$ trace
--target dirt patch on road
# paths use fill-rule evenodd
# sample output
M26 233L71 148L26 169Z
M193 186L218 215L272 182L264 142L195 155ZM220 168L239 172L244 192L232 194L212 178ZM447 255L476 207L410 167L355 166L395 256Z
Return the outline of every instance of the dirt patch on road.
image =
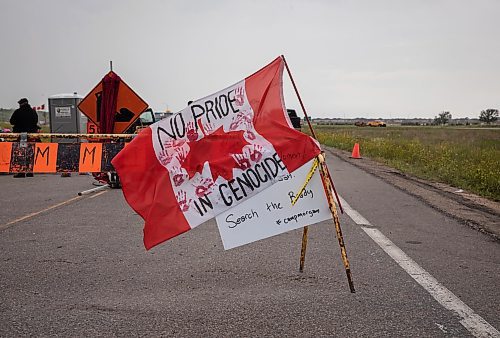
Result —
M440 183L431 182L411 176L367 158L359 159L353 159L349 157L351 153L333 148L324 147L326 153L333 155L375 176L416 197L435 209L464 223L477 230L489 235L500 242L500 203L492 201L468 192Z

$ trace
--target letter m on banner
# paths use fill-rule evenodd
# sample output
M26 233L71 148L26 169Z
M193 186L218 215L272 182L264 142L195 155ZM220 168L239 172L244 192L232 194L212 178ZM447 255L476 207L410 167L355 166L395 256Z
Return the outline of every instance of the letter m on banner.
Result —
M315 140L293 128L284 105L282 83L284 60L279 56L270 64L243 80L216 93L196 101L168 119L161 120L143 131L113 159L112 163L119 174L126 200L137 213L145 219L144 244L147 249L193 228L259 193L277 181L279 177L289 174L319 154L320 148Z

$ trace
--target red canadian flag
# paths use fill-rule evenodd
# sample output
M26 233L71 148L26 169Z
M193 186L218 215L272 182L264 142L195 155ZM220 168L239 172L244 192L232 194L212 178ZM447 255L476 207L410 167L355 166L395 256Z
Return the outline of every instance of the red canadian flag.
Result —
M193 228L265 189L286 175L292 172L320 153L320 147L314 139L292 128L284 105L282 85L284 62L283 57L278 57L271 63L257 72L232 86L192 103L183 110L150 126L142 132L113 159L112 163L118 172L126 200L135 211L145 220L144 233L144 244L147 249Z

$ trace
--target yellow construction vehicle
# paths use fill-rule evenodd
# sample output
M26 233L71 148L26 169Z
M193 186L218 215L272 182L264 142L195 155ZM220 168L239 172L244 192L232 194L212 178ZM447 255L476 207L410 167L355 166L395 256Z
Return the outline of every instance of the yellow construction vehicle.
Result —
M386 127L386 123L385 123L381 121L370 121L365 125L372 127Z

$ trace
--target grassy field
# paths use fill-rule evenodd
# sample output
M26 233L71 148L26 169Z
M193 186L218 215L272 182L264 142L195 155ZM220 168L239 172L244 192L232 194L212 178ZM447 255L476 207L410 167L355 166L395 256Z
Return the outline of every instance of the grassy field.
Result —
M12 127L9 122L0 122L0 129L7 128L12 130ZM41 125L42 129L41 132L46 133L48 133L50 128L49 125Z
M323 144L344 150L351 151L355 143L360 143L361 156L366 156L409 174L432 181L442 182L500 202L500 128L476 128L424 127L390 127L385 128L345 126L314 126L319 141ZM12 128L9 123L0 123L0 127ZM43 132L48 132L48 126L44 126Z
M11 116L14 111L13 109L4 109L0 108L0 129L9 128L7 129L12 129L12 127L9 122ZM48 121L46 125L42 125L39 123L39 124L42 128L42 132L49 132L49 128ZM38 116L39 122L40 122L44 120L44 113L40 112L38 112Z
M6 109L0 108L0 122L8 122L14 110L10 109Z
M359 143L361 154L415 176L429 180L448 184L500 202L500 129L473 128L429 127L389 127L385 128L342 126L316 126L315 130L319 140L323 144L344 150L351 151L355 143Z

